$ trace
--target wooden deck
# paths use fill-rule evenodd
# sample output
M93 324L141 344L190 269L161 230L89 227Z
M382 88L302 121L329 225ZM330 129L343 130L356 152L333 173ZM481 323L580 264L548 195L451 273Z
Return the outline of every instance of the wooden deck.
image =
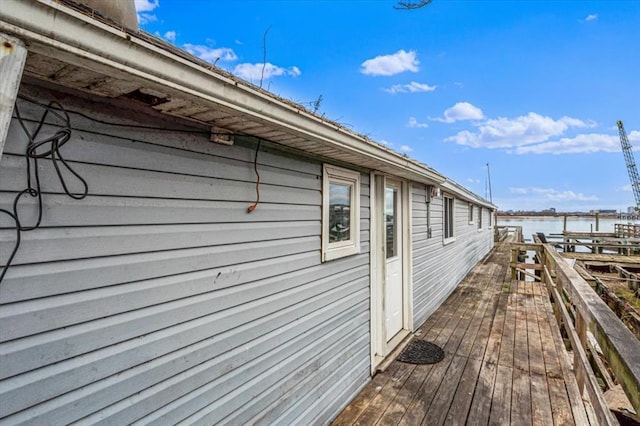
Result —
M490 256L474 268L457 289L416 333L419 337L440 345L445 351L445 360L433 365L415 365L393 361L385 371L378 373L366 387L335 421L333 425L421 425L493 424L534 425L571 424L586 425L590 422L577 386L545 288L539 283L511 281L508 268L509 256L508 243L497 243Z

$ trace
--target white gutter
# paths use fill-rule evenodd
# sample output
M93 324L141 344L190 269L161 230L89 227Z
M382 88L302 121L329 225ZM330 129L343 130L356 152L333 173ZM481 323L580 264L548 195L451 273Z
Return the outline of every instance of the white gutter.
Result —
M451 180L447 180L447 181L443 183L441 187L448 192L457 196L467 201L474 202L487 208L497 210L497 206L488 200L481 197L464 187Z
M395 169L419 182L439 184L445 182L446 178L434 170L404 156L370 143L365 138L335 124L324 120L277 98L189 61L126 32L105 24L52 0L1 0L0 17L0 30L20 38L27 44L28 50L53 57L71 64L111 75L129 75L186 94L203 102L216 104L312 140L372 159L382 164L387 168Z

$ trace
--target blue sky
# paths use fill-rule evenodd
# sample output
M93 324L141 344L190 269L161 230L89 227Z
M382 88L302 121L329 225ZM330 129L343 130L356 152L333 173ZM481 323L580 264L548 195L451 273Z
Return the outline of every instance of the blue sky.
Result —
M493 201L503 210L555 208L559 211L602 209L624 210L634 202L615 121L622 120L635 152L640 149L640 1L510 1L434 0L430 6L412 11L394 9L394 0L360 1L272 1L136 0L140 27L254 84L259 84L264 56L263 41L266 33L266 63L262 86L275 94L313 109L313 102L322 97L317 112L427 164L480 195L487 195L487 162L490 166Z

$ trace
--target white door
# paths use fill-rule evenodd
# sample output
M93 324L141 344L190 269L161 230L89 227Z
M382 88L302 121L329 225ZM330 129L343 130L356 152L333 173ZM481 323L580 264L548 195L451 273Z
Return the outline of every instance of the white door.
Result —
M384 194L383 218L384 222L384 242L386 250L385 295L386 335L387 342L393 339L403 327L403 291L402 228L402 216L401 183L386 179Z

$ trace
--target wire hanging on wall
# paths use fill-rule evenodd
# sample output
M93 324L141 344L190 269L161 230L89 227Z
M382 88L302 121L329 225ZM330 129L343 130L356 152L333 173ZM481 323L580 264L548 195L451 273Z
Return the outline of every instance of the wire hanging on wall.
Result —
M259 203L260 201L259 187L260 183L260 176L258 171L257 164L258 155L260 148L262 139L258 139L258 142L256 148L253 165L254 165L254 171L256 175L256 202L247 208L247 213L253 212Z
M0 213L7 215L13 220L16 233L16 242L10 255L0 274L0 283L4 278L6 273L19 249L22 240L21 233L31 231L40 227L42 220L43 206L42 193L38 160L50 159L63 189L65 194L73 199L80 200L88 196L88 185L84 178L78 174L64 158L59 149L71 139L71 130L70 117L61 104L52 101L45 106L41 104L45 109L34 131L30 132L21 115L19 107L16 102L15 109L15 116L28 139L27 145L25 150L27 187L19 192L15 197L12 204L12 210L0 209ZM37 199L37 217L36 222L28 226L23 225L18 211L20 201L25 194ZM38 139L49 113L63 123L53 135ZM83 190L79 192L72 192L67 184L67 180L64 176L62 167L79 181Z

